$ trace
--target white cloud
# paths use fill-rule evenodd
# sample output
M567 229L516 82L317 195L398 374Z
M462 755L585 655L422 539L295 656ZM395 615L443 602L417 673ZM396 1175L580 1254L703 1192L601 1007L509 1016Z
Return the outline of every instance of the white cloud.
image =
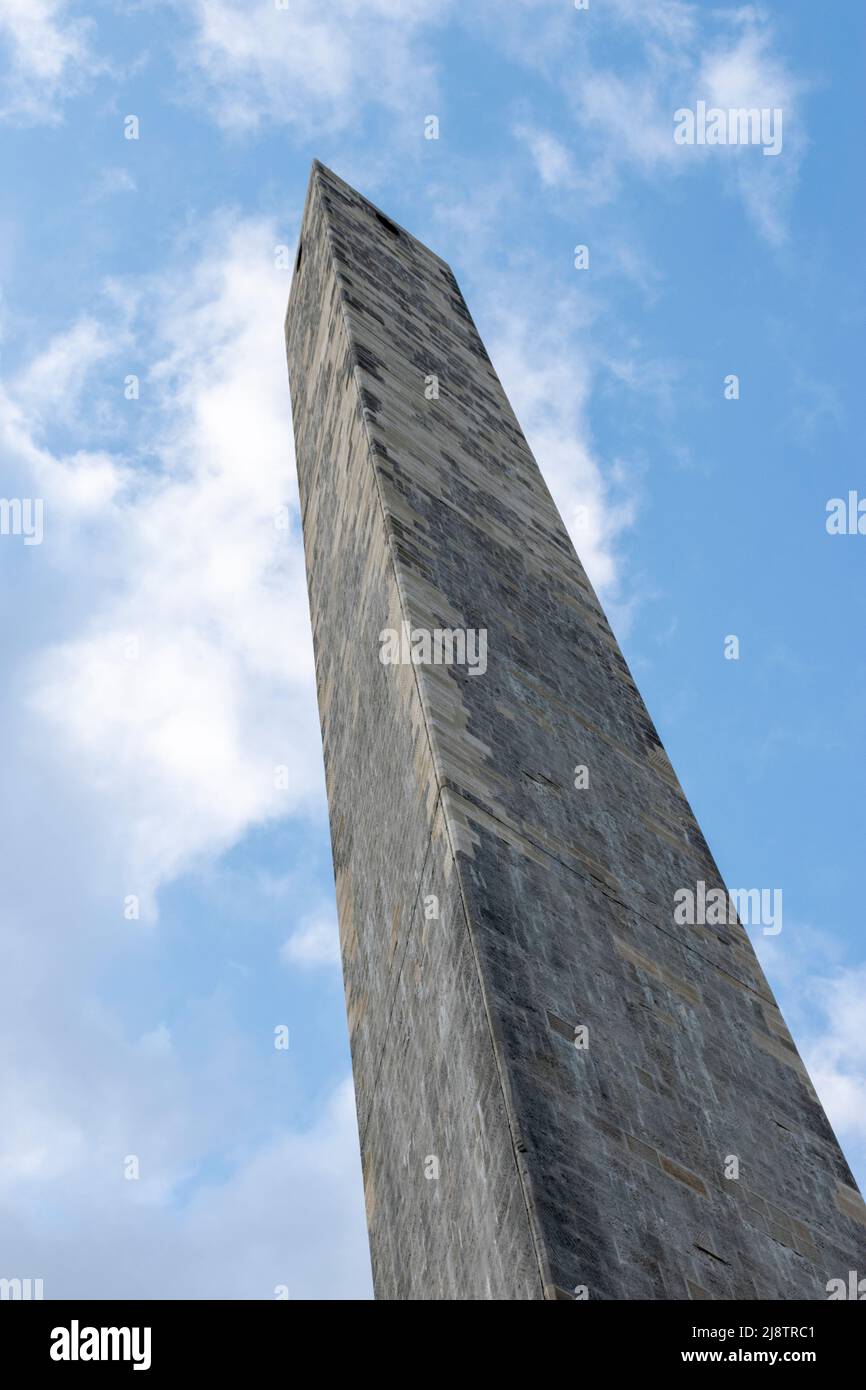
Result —
M866 1033L863 1002L866 997L866 963L848 964L839 958L840 949L836 938L786 919L783 935L775 939L756 938L755 944L768 977L776 990L783 1012L830 1121L861 1184L866 1185Z
M638 165L644 173L652 173L660 167L668 166L673 170L682 150L674 144L672 110L666 96L669 74L666 70L663 79L657 55L649 72L626 77L615 71L590 70L584 74L575 90L575 103L580 121L594 130L601 138L605 158L613 166L627 162Z
M128 360L138 360L132 330L87 320L59 336L6 388L0 419L5 442L33 494L45 498L46 534L42 549L68 614L64 638L32 656L25 682L46 760L81 790L102 830L95 858L107 858L151 914L157 888L204 854L220 852L257 821L319 805L321 770L303 556L294 509L293 452L282 332L288 277L273 268L277 229L263 222L221 218L205 228L180 270L151 282L141 304L154 363L142 381L142 400L124 404L139 414L146 452L141 460L101 451L59 455L38 441L52 415L80 420L88 372L112 349ZM289 790L277 786L276 767L289 766ZM91 564L81 565L84 520ZM295 530L278 528L287 517Z
M8 742L0 793L0 826L9 861L4 880L4 971L0 973L0 1108L8 1116L0 1168L4 1274L36 1272L49 1296L273 1298L277 1283L306 1298L367 1297L371 1289L352 1086L299 1074L299 1058L271 1048L272 1020L250 1030L238 1023L256 965L236 937L219 952L207 945L210 984L175 977L198 921L154 931L122 918L123 895L137 892L151 917L159 887L238 842L250 827L285 813L321 815L323 791L304 565L294 495L290 407L282 331L289 277L274 267L274 247L284 237L267 221L222 215L190 234L166 274L112 285L102 307L58 334L0 390L0 444L17 492L46 500L46 535L40 548L4 550L7 582L26 572L27 605L8 642L0 714ZM116 395L131 364L141 372L141 399L119 403L110 424L122 447L86 447L105 433L97 408L107 379ZM304 961L326 958L325 923L303 923ZM304 1096L321 1087L332 1091L312 1115L298 1110ZM140 1179L124 1180L126 1155L140 1159ZM235 888L247 904L256 887L254 873ZM79 447L68 455L55 442L70 431ZM289 790L276 786L276 764L289 767ZM279 1108L270 1104L279 1067Z
M807 1035L804 1044L805 1059L816 1087L839 1134L852 1139L866 1150L866 1027L864 1023L864 1000L866 996L866 964L857 968L842 969L811 983L809 993L811 1003L818 1006L823 1024L822 1030Z
M312 915L304 919L297 930L287 940L281 949L280 955L285 962L307 968L340 964L339 936L336 918L333 912Z
M277 1286L287 1286L290 1298L323 1299L370 1298L371 1286L353 1091L348 1079L333 1089L310 1124L293 1129L283 1126L260 1143L239 1143L212 1175L199 1167L206 1139L232 1123L243 1136L246 1118L216 1073L164 1083L159 1052L148 1058L147 1072L138 1066L106 1086L104 1056L91 1076L100 1080L98 1098L82 1087L74 1098L81 1106L75 1121L40 1113L31 1119L26 1095L4 1092L4 1100L14 1104L16 1122L6 1139L16 1172L0 1168L0 1216L4 1228L3 1275L41 1276L46 1298L274 1299ZM140 1179L124 1180L124 1159L136 1149ZM197 1177L193 1196L181 1199L185 1181ZM56 1220L58 1190L62 1190L63 1221ZM151 1104L137 1086L156 1088ZM39 1219L47 1202L56 1219ZM186 1105L191 1123L178 1125ZM208 1085L206 1105L197 1098Z
M616 595L620 578L615 546L619 534L635 520L636 500L626 486L618 496L612 484L611 470L603 470L593 445L587 415L593 379L588 357L577 350L569 327L555 322L542 326L513 313L498 313L490 343L490 356L592 583L608 601Z
M739 198L759 233L773 245L786 239L788 208L806 146L802 106L808 83L794 74L776 47L773 28L753 6L725 12L672 2L647 6L637 0L612 0L607 17L626 27L636 47L631 61L613 67L596 60L595 31L588 27L580 31L572 69L562 82L579 125L572 153L560 137L526 118L518 128L544 185L572 190L600 203L615 199L626 171L637 171L647 178L679 177L696 172L715 172ZM674 143L674 112L683 106L693 108L698 100L727 109L743 107L783 109L783 147L780 155L768 159L756 148L741 146L684 146Z
M540 179L545 186L558 187L573 185L575 177L571 156L563 143L551 133L532 126L521 124L515 128L515 135L527 145Z
M90 196L91 201L96 202L126 192L135 192L137 188L136 180L130 172L121 166L107 166L100 174L95 183Z
M272 2L252 10L241 0L196 0L194 7L195 31L187 59L203 78L212 103L212 113L221 125L236 130L254 129L262 120L289 125L317 138L352 127L367 103L392 109L415 108L422 94L435 90L435 78L417 40L425 25L441 25L450 7L448 0L333 0L325 7L316 0L294 0L279 10ZM418 137L425 111L418 110Z
M753 24L751 12L746 11L746 28L733 41L714 45L703 55L696 91L711 104L725 110L741 108L778 109L782 114L782 150L773 158L757 157L758 151L741 145L713 150L733 157L733 179L749 215L763 236L773 244L781 244L787 237L787 212L806 146L800 107L807 84L794 76L773 49L769 31Z
M643 31L668 40L680 43L688 42L694 37L698 15L698 6L681 0L656 0L648 5L645 0L606 0L606 10L621 22L636 25Z
M56 123L60 118L59 104L79 90L84 79L101 69L90 45L92 21L72 17L64 0L0 0L0 59L5 49L5 94L0 101L0 119L10 119L26 123Z
M143 1292L161 1284L171 1297L273 1298L276 1285L287 1285L289 1297L327 1300L371 1297L367 1232L360 1192L360 1164L353 1088L348 1079L334 1091L313 1127L298 1133L282 1132L252 1155L223 1185L203 1184L173 1235L175 1258L166 1260L166 1251L153 1242L149 1280L140 1277Z
M21 413L20 426L23 431L29 430L35 438L41 437L47 424L67 423L75 419L88 378L95 368L117 350L122 332L116 325L101 324L92 317L83 317L67 330L56 333L43 350L27 363L9 383L9 396Z

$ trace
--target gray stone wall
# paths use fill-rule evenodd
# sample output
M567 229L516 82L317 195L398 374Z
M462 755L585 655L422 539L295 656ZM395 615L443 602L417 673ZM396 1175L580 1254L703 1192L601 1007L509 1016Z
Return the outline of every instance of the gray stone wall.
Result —
M866 1210L742 926L676 925L673 894L684 887L724 885L447 265L320 164L314 165L287 319L287 346L347 1003L376 1293L380 1298L560 1298L585 1287L589 1298L826 1298L826 1281L866 1267ZM482 675L459 665L382 665L379 634L407 622L415 629L486 630L488 666ZM589 787L574 788L575 766L589 768ZM738 1157L740 1178L724 1177L729 1155ZM588 1028L588 1047L574 1047L575 1026Z

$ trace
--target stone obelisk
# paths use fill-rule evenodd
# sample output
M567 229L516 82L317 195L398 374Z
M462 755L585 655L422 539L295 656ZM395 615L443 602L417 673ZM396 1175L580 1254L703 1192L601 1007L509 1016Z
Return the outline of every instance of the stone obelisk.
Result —
M727 891L447 264L318 162L311 175L287 320L288 359L350 1038L376 1296L390 1299L825 1299L829 1281L866 1268L866 1209L740 920L701 909ZM690 892L697 908L684 925L674 905Z

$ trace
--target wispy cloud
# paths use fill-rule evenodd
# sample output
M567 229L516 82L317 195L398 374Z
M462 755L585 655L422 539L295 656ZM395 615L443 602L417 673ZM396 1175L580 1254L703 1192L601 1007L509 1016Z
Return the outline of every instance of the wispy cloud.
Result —
M866 1036L863 1001L866 996L866 963L845 961L837 939L830 933L790 921L777 939L756 938L755 944L825 1110L861 1183L866 1179Z
M367 115L366 108L417 109L418 97L435 89L434 68L418 40L425 26L441 24L450 8L449 0L379 0L362 5L353 0L334 0L324 7L316 0L293 0L282 8L270 3L252 10L241 0L197 0L192 8L195 29L185 57L189 72L201 80L212 114L221 126L238 131L255 129L263 120L295 128L299 133L321 137L346 129Z
M521 122L516 125L514 132L517 138L527 146L539 177L544 185L552 187L567 187L574 186L577 180L571 154L563 141L550 132Z
M835 971L818 980L810 990L811 1004L817 1004L823 1026L816 1026L806 1034L804 1045L807 1064L816 1086L839 1133L857 1143L859 1149L866 1151L866 1030L864 1026L864 1000L866 996L866 964L857 967Z
M309 916L302 921L299 927L285 942L280 952L283 962L305 968L314 968L322 966L340 966L339 938L336 918L332 911Z
M780 156L770 159L756 157L758 150L732 145L720 151L730 156L724 168L758 231L772 244L779 245L787 239L789 205L799 174L799 167L808 145L801 108L808 87L806 81L794 75L774 47L772 31L758 20L752 7L741 11L741 30L731 39L715 42L703 53L694 92L722 110L742 108L777 109L782 113L784 146Z
M90 194L91 201L96 202L127 192L135 192L137 188L136 180L128 170L120 166L107 166L100 174L95 182Z
M633 523L637 502L625 479L617 479L612 468L603 468L589 426L588 405L594 378L588 355L577 348L566 316L543 326L513 310L495 315L490 346L491 357L592 583L609 600L618 598L621 576L615 544L623 529Z
M615 0L596 27L587 26L576 35L573 72L560 81L577 128L572 147L542 121L524 117L514 132L526 146L542 184L579 193L597 204L615 199L629 172L648 178L674 178L716 170L724 186L739 197L756 230L772 245L786 240L789 207L807 145L803 107L809 84L793 71L778 48L774 27L757 7L748 5L726 12L677 3L646 6L634 0ZM783 147L779 158L762 158L756 148L742 146L682 146L674 142L674 112L699 100L721 108L782 109ZM613 64L599 56L620 28L633 46L630 62Z
M56 124L62 117L62 103L79 91L86 80L102 68L91 44L94 26L92 20L73 16L65 0L0 0L0 72L3 78L0 100L0 118L27 124Z

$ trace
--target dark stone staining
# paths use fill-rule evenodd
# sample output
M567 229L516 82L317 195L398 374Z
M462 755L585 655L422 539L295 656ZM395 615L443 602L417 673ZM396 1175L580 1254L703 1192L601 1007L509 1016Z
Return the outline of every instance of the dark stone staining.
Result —
M561 1037L565 1039L573 1046L575 1038L575 1026L567 1022L549 1010L547 1010L546 1014L549 1027Z
M395 224L383 214L376 209L374 215L380 226L384 227L387 233L395 238L399 238L400 231L396 224Z
M375 417L381 409L381 401L371 392L365 388L361 388L360 395L363 408L365 412L375 419Z

